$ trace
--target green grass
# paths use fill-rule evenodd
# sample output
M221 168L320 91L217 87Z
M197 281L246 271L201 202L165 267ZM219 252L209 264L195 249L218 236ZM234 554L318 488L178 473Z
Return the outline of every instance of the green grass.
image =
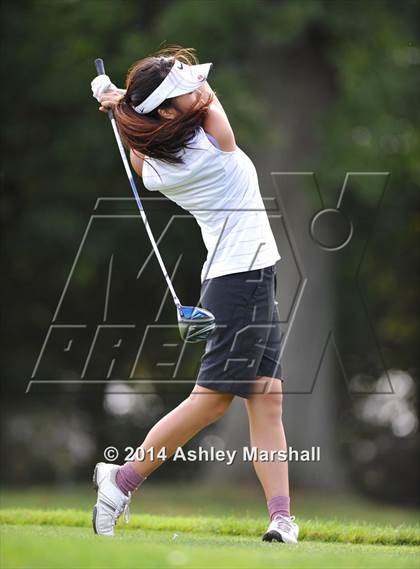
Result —
M420 545L420 526L403 526L397 527L366 524L343 523L335 520L301 520L300 525L300 540L322 541L336 543L400 545ZM263 518L208 517L179 516L175 517L146 515L132 515L130 523L125 526L126 530L164 531L183 532L190 534L210 534L224 536L261 537L267 526L267 520ZM27 525L61 527L91 528L91 514L86 512L73 510L54 510L46 511L40 510L13 509L0 511L0 523L6 525Z
M145 485L132 501L132 518L128 525L120 522L114 539L100 538L92 534L90 512L96 496L92 488L76 486L26 489L3 492L0 496L0 522L1 526L0 565L1 569L96 568L187 568L202 569L217 567L221 569L303 568L419 568L420 532L418 511L380 505L349 495L305 494L293 493L293 511L300 526L300 544L296 547L261 542L261 536L267 525L267 514L264 497L260 489L243 485L205 484L184 484L177 482L175 493L172 485Z
M145 568L187 568L191 569L236 568L250 569L254 568L311 569L347 568L386 569L418 568L418 548L410 546L359 545L339 544L305 541L296 546L287 546L283 544L262 542L259 536L216 535L208 533L192 533L182 529L176 532L164 530L154 531L145 529L134 531L120 530L114 539L100 538L83 528L74 527L27 525L2 525L1 532L0 566L4 569L55 569L68 568L79 569L88 568L115 569L141 567Z
M250 516L263 517L267 516L265 498L258 485L215 483L192 483L188 484L177 481L175 493L173 485L152 482L144 485L132 501L131 508L134 513L147 513L155 515L184 516ZM292 512L299 519L309 518L334 519L345 522L365 522L398 526L405 523L414 524L420 520L420 510L403 508L373 502L355 495L302 492L293 491L292 496ZM0 493L0 504L2 508L15 508L48 509L67 508L90 511L96 497L91 486L77 486L71 485L66 487L60 486L42 488L38 487L4 491Z

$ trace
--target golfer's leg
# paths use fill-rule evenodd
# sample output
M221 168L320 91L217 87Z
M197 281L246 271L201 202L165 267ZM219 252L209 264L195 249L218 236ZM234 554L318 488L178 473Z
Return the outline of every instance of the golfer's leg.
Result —
M278 379L259 376L256 380L268 382L263 393L256 393L246 400L246 405L249 421L251 447L256 447L260 450L288 450L282 420L282 381ZM264 490L267 501L278 496L289 496L288 462L275 460L264 462L254 461L254 468Z
M145 451L153 447L154 451L154 459L152 460L149 453L145 452L145 459L141 461L136 461L131 464L139 475L146 477L161 465L165 460L156 457L157 452L164 446L167 459L174 454L177 448L182 446L192 438L196 433L222 416L228 408L234 396L228 393L217 392L198 385L196 385L188 398L157 422L149 432L141 445Z

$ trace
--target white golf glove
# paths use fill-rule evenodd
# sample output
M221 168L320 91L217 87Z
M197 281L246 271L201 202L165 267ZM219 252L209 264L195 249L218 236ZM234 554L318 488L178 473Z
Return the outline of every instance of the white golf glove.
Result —
M116 90L123 94L125 93L125 90L117 88L111 81L108 75L102 74L97 76L92 80L91 85L92 93L94 98L101 102L101 96L109 90Z

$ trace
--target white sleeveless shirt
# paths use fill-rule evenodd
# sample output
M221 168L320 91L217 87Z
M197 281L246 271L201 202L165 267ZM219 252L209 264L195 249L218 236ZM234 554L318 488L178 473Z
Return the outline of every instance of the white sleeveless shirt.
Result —
M263 268L274 264L281 258L274 238L260 192L256 170L250 158L238 147L233 151L227 153L214 146L207 136L201 126L181 154L184 164L169 164L162 161L146 157L143 163L142 178L147 190L160 192L179 206L193 215L200 227L204 243L208 251L207 258L201 270L201 281L223 275Z

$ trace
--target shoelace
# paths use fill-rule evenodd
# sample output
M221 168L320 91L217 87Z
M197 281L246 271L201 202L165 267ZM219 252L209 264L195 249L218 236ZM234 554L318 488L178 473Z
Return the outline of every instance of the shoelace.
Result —
M130 511L129 506L131 498L131 492L129 492L128 496L128 500L125 504L120 506L121 507L116 508L114 516L113 515L114 521L114 526L116 523L118 518L123 514L124 522L128 524L130 517Z
M129 503L127 503L124 508L123 514L124 516L124 521L127 525L129 523L130 515Z
M293 522L295 518L295 516L286 517L280 515L275 517L273 521L275 521L280 529L285 531L289 531L291 528L291 522Z

